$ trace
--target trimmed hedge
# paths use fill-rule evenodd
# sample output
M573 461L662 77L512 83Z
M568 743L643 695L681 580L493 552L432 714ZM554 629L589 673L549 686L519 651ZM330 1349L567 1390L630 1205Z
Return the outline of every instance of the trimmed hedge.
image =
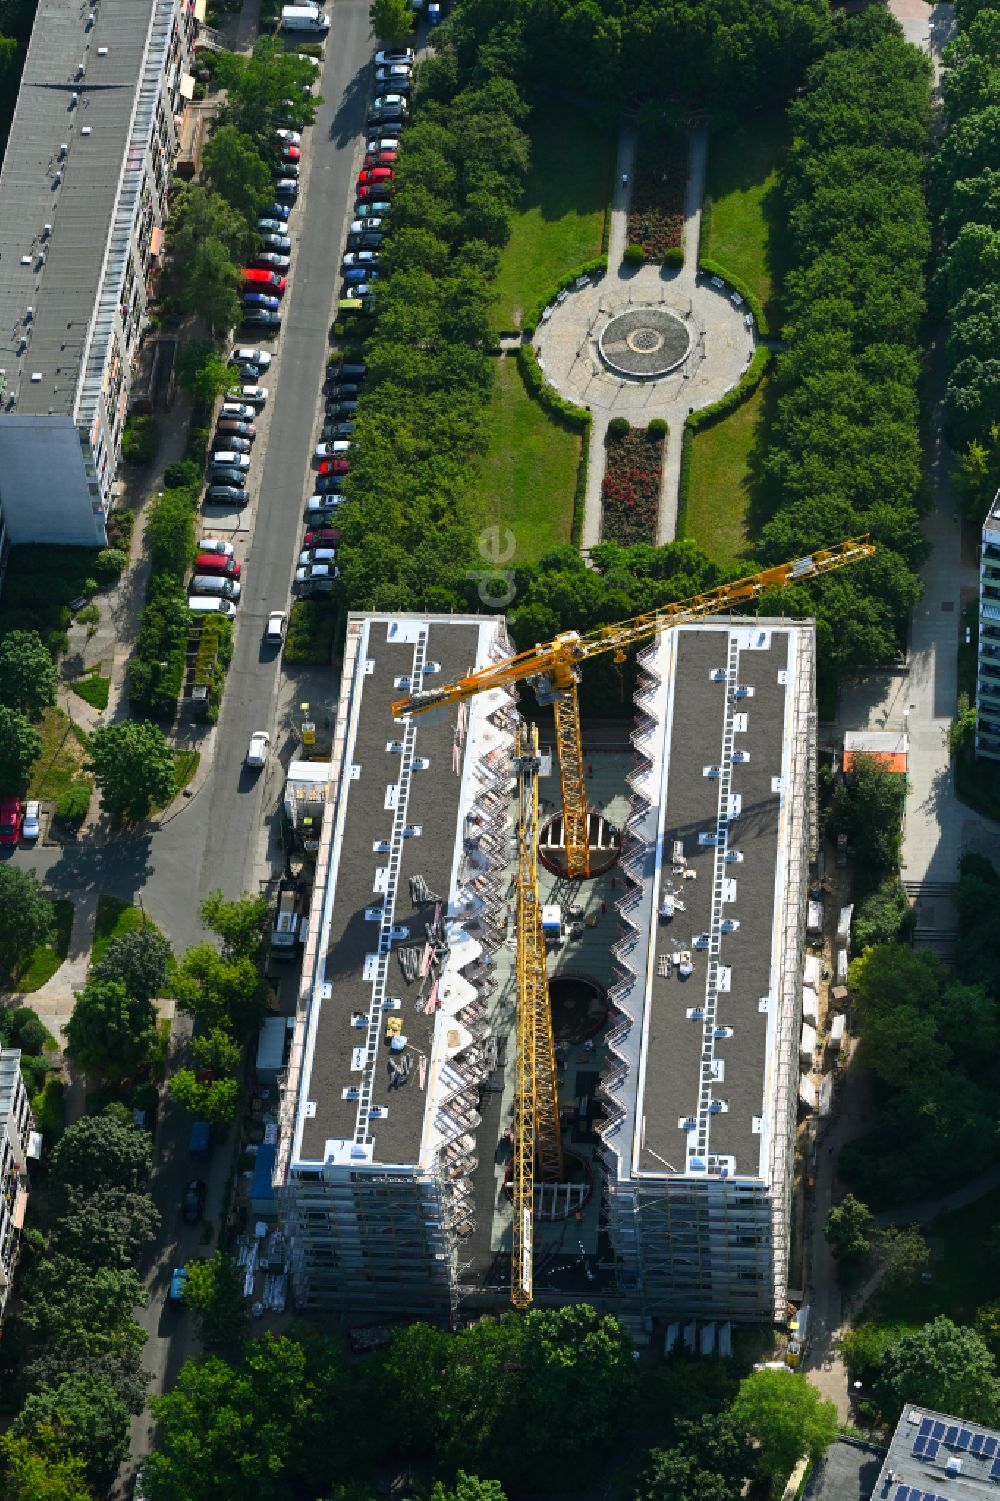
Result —
M664 253L660 262L665 266L673 266L682 267L684 263L684 251L683 246L669 247Z
M592 277L607 274L607 253L582 265L567 273L539 299L527 317L522 320L522 331L529 336L534 333L542 313L555 299L559 292L572 286L578 278L585 275Z
M538 362L537 354L531 345L521 345L518 349L518 363L526 388L552 416L570 430L589 436L592 420L591 413L561 397L545 380Z
M738 384L717 401L688 415L685 425L685 431L693 433L712 425L736 409L756 391L764 377L771 353L765 346L758 346L748 369Z
M331 602L303 599L292 603L283 655L284 661L290 665L328 666L332 658L338 620L338 608Z
M682 445L678 491L678 501L675 525L675 539L679 541L686 536L686 516L689 500L691 469L692 434L686 426L682 435Z
M740 294L754 318L759 336L766 338L770 336L770 329L760 300L748 285L718 262L708 258L699 258L698 267L700 273L709 276L718 276L734 291Z
M207 717L212 722L216 721L223 692L226 674L232 655L233 625L230 619L222 615L204 617L194 664L192 686L207 687L209 691Z
M582 543L589 469L589 442L590 438L589 430L582 445L574 497L570 539L573 547L579 549Z
M128 674L130 709L134 714L161 720L172 719L183 683L191 617L188 609L186 589L168 575L151 579L146 603L141 618Z

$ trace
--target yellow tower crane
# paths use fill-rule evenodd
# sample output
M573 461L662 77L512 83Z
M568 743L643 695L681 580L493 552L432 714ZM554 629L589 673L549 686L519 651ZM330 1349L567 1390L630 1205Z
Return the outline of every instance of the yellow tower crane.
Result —
M541 705L553 705L561 779L566 870L571 879L589 876L589 830L577 686L582 662L611 651L616 662L623 662L629 649L650 640L666 630L755 601L768 590L810 581L835 569L871 556L876 550L866 534L619 623L580 633L573 630L439 688L421 691L392 703L393 715L401 717L461 702L483 692L527 681ZM523 1309L532 1299L532 1232L536 1167L542 1181L558 1179L562 1171L557 1089L544 940L537 883L538 761L537 729L520 726L517 733L518 799L517 959L518 1007L514 1146L512 1302Z
M514 1103L513 1216L511 1298L515 1307L526 1308L532 1300L532 1235L536 1173L542 1181L559 1182L563 1175L563 1156L559 1123L555 1058L548 985L546 951L537 879L539 754L537 726L518 725L515 752L518 785L517 960L516 1086Z

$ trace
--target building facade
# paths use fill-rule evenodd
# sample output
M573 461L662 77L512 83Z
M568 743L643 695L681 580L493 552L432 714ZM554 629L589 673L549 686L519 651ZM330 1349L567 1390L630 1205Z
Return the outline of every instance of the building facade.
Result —
M618 1021L608 1040L615 1061L602 1080L608 1118L603 1130L606 1211L623 1309L640 1319L696 1317L783 1321L787 1311L787 1268L809 855L816 838L814 633L812 623L734 619L678 628L660 637L642 655L630 814L621 860L632 884L618 906L625 932L616 952L622 977L610 996Z
M0 511L9 546L32 541L103 546L129 399L130 382L147 321L148 302L161 246L172 160L177 148L179 111L194 85L188 69L197 21L189 0L98 0L78 8L58 0L39 0L0 181Z
M983 526L980 571L978 657L976 708L976 752L981 757L1000 760L1000 492L998 492Z
M17 1262L28 1193L27 1164L29 1156L37 1156L36 1144L31 1141L34 1124L20 1066L20 1050L3 1048L0 1052L0 1192L0 1320L4 1314Z

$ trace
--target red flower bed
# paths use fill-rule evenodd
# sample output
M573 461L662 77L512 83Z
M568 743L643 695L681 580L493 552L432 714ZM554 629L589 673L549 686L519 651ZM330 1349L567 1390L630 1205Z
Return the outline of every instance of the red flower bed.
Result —
M649 439L643 429L632 429L625 437L607 440L605 473L602 490L602 539L626 545L638 543L655 543L659 511L664 445L661 438Z
M660 141L641 145L637 161L628 219L627 244L642 244L649 261L662 261L667 250L681 246L684 217L683 211L687 164L684 140L674 136L668 136Z

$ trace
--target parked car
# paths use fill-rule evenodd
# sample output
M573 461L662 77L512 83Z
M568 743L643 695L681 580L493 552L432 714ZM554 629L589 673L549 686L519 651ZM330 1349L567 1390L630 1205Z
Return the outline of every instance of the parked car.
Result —
M335 549L328 547L321 548L306 548L299 554L298 567L306 567L316 564L333 565L336 555Z
M23 812L21 799L17 797L7 797L0 801L0 845L16 845L20 837Z
M223 554L213 551L206 551L197 553L193 571L197 574L224 576L236 579L240 577L242 570L242 564L231 554Z
M251 442L255 441L257 434L256 428L252 422L241 419L220 417L217 423L217 436L223 436L227 434L238 436Z
M396 149L382 148L377 148L373 150L368 149L365 156L363 166L369 168L380 166L393 166L398 156Z
M381 231L366 231L359 235L348 237L348 249L353 251L360 250L379 250L383 245L386 235Z
M347 453L352 446L350 440L340 440L318 444L314 452L314 457L320 459L333 458Z
M258 267L282 272L286 272L290 267L291 263L290 257L272 252L264 252L254 257L251 263L252 267Z
M341 533L339 528L319 526L306 531L303 541L305 546L310 547L335 546L340 540Z
M343 257L342 266L346 268L377 265L380 259L377 253L371 250L347 252Z
M275 232L266 232L261 234L261 245L264 250L287 253L291 248L291 240L286 234Z
M34 842L40 837L40 801L32 799L24 803L21 831L21 838L26 842Z
M209 538L201 538L197 544L197 554L204 555L215 553L227 558L232 558L236 555L233 544L223 539Z
M258 289L270 291L272 295L280 295L286 290L287 282L284 276L269 268L245 268L242 273L241 279L244 286L250 289Z
M354 399L345 401L333 401L326 404L325 413L326 419L341 419L352 416L357 411L357 403Z
M231 448L214 450L209 458L212 467L223 467L245 471L249 470L251 461L248 455Z
M383 194L376 197L357 198L354 211L356 216L374 215L383 216L388 215L392 207L391 199Z
M251 421L255 418L256 412L254 407L244 402L237 400L225 400L220 410L220 419L231 419Z
M339 576L339 568L329 564L312 564L298 567L293 578L297 589L300 593L328 592L332 589L335 578Z
M285 226L281 220L268 217L260 217L257 222L257 229L263 234L284 234Z
M370 107L370 113L382 115L396 111L403 113L408 112L409 106L407 98L400 91L387 88L379 88Z
M173 1269L169 1292L169 1301L176 1303L183 1302L185 1286L187 1279L187 1272L185 1267Z
M285 199L295 200L298 194L299 186L298 182L290 178L283 178L276 181L275 186L275 192Z
M360 382L335 378L327 383L326 390L328 399L354 399L360 394L361 388Z
M311 520L325 517L331 515L343 502L343 496L338 493L329 494L323 493L316 493L307 499L306 510L307 518Z
M300 146L298 141L294 142L285 141L281 147L280 154L283 161L299 163L301 154Z
M368 183L360 184L356 191L356 199L357 205L363 207L366 202L383 203L385 192L394 193L394 186L392 182L381 181L376 183Z
M270 742L270 736L268 732L263 730L252 732L245 760L248 769L258 770L264 767L268 757Z
M223 487L234 487L241 488L245 487L247 476L244 470L233 467L218 465L211 465L209 471L210 488Z
M248 384L230 387L226 393L226 401L247 404L253 407L261 407L266 403L269 393L267 387L257 385Z
M338 458L325 459L320 462L318 471L320 475L343 475L350 471L350 462L347 458L336 457Z
M248 439L225 432L216 434L216 440L218 444L218 448L215 452L223 450L246 456L250 454L252 446ZM213 452L213 462L215 456Z
M366 142L366 152L386 150L398 151L400 143L400 137L396 134L373 131L368 133L368 138Z
M355 219L351 223L348 231L349 235L355 235L378 229L384 226L381 216L368 216Z
M412 67L414 60L414 51L407 47L393 47L376 52L374 61L377 67L390 66L400 63L407 63Z
M267 369L272 362L272 355L263 349L250 346L235 346L229 356L229 364L242 364L251 363Z
M283 181L293 180L297 181L300 175L299 163L293 162L287 162L283 161L274 168L274 177L275 183Z
M345 360L335 367L330 367L338 372L341 379L352 380L359 380L365 378L368 372L367 364L361 361L353 360Z
M295 130L284 128L279 128L275 130L275 137L289 145L300 146L302 138L301 132Z
M206 489L205 500L206 504L227 505L234 505L241 508L249 502L249 493L245 488L239 485L221 484L213 484Z
M196 1179L187 1183L182 1202L182 1218L184 1223L191 1224L197 1223L202 1219L207 1190L206 1185L202 1180Z
M391 85L397 82L409 84L411 78L413 63L407 60L388 63L376 64L375 79L377 85L387 84Z
M287 612L283 610L269 612L264 634L264 641L270 645L280 645L284 639L287 627Z
M328 495L332 494L341 495L343 491L343 477L335 475L317 475L314 480L314 484L316 493Z
M353 421L340 421L331 425L329 434L324 433L324 441L335 441L343 439L350 439L357 429L358 424Z
M280 313L264 309L249 308L243 315L242 322L247 327L273 330L275 334L280 330L282 320Z
M394 179L394 170L389 166L364 167L358 177L358 187L374 185L380 183L391 183Z
M284 227L290 217L293 205L276 201L270 204L262 211L262 215L267 218L279 220Z
M245 291L241 294L241 302L243 307L253 309L259 308L268 309L276 312L280 306L280 299L276 296L254 291L249 292ZM253 368L260 371L262 367L254 365Z

